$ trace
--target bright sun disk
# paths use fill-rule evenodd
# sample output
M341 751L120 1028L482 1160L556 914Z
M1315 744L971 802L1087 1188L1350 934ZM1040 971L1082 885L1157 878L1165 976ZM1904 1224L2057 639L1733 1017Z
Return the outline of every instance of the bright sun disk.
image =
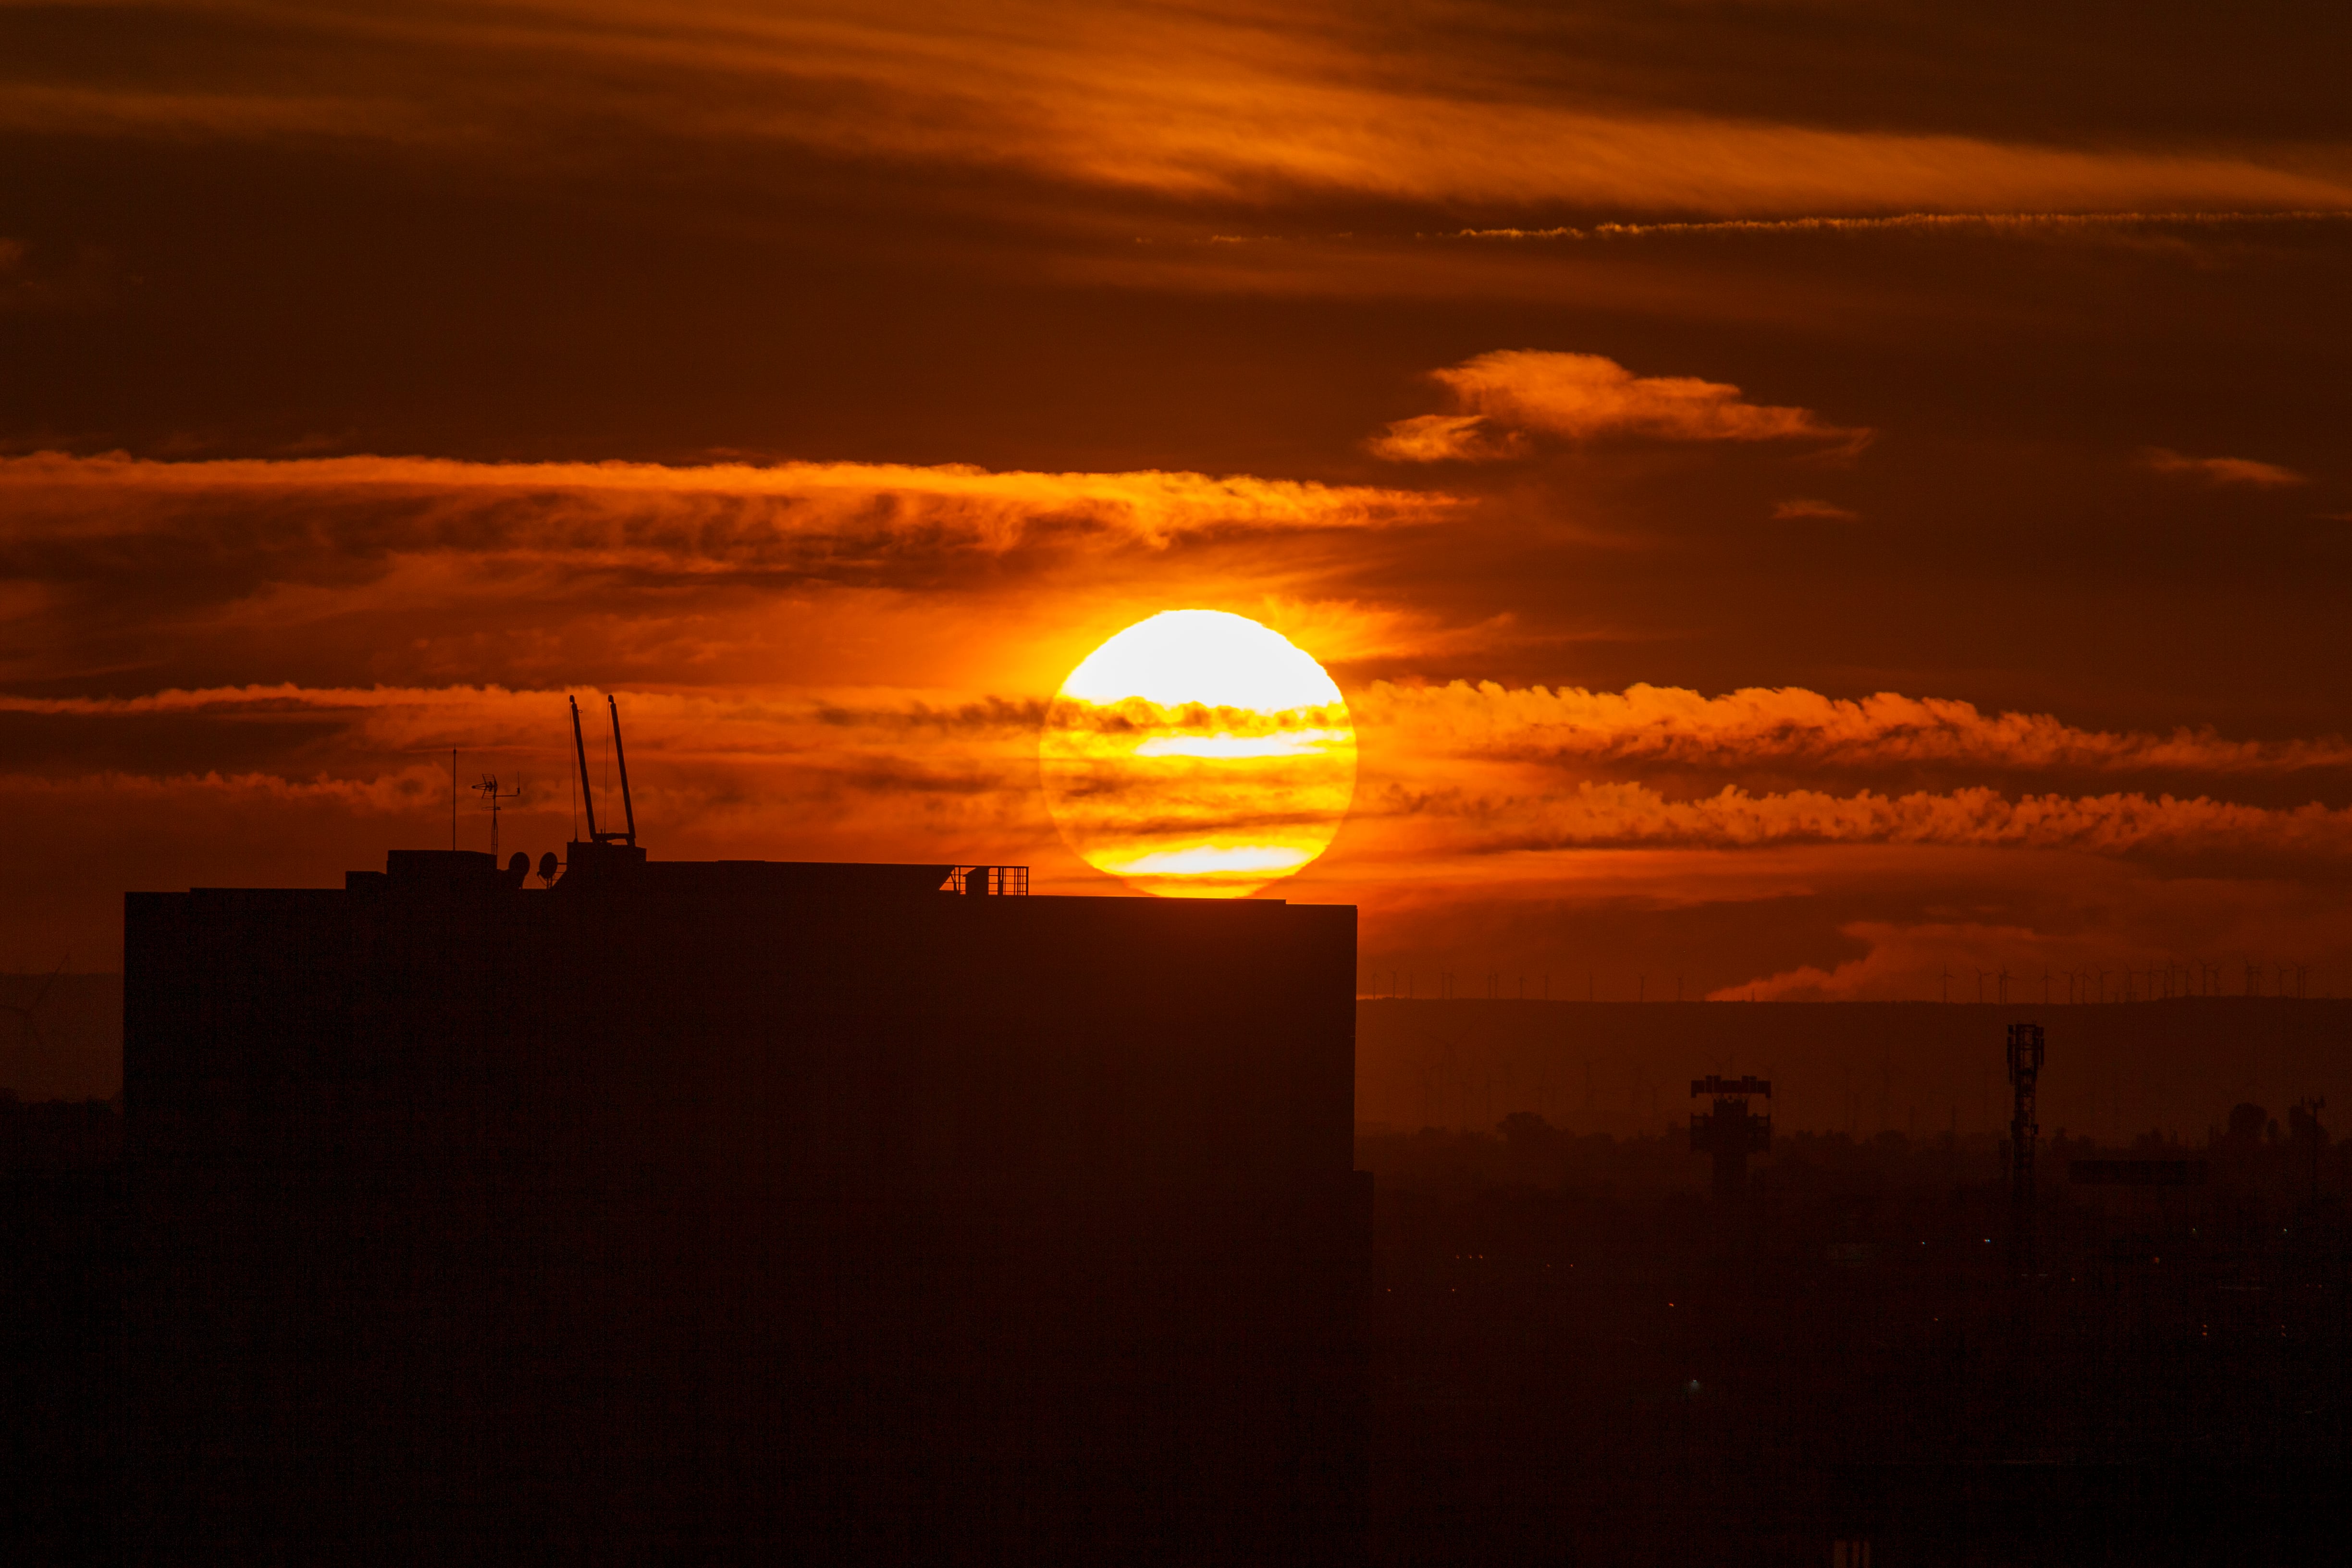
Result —
M1300 870L1324 852L1352 799L1358 754L1345 699L1318 663L1279 633L1242 615L1186 609L1158 614L1108 639L1070 674L1051 708L1039 747L1048 805L1066 841L1087 862L1147 891L1171 896L1239 896Z

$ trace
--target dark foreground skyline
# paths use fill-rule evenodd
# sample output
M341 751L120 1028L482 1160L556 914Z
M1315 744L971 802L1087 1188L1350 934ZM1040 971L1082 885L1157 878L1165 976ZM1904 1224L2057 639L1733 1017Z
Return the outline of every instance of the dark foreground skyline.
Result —
M51 1556L180 1563L326 1549L338 1561L564 1560L786 1550L814 1560L1135 1561L1769 1563L2209 1563L2302 1559L2333 1527L2325 1504L2352 1470L2352 1164L2324 1117L2351 1002L2209 996L2127 1004L1646 1004L1368 1000L1351 997L1353 911L1285 904L1027 897L996 867L656 862L618 841L574 843L549 885L481 853L402 851L339 888L130 894L126 1083L119 1103L0 1100L0 1217L16 1259L0 1315L17 1371L4 1390L23 1496L5 1522ZM1987 1088L2007 1024L2032 1015L2048 1028L2037 1193L2019 1207L2009 1149L1958 1103ZM1685 1124L1727 1084L1776 1124L1730 1179Z
M2279 1104L2215 1107L2216 1136L2166 1149L2044 1145L2039 1274L2022 1290L2008 1276L2002 1162L1990 1139L1781 1134L1736 1204L1703 1197L1705 1165L1682 1136L1577 1134L1520 1112L1492 1132L1359 1133L1353 1156L1378 1191L1369 1318L1370 1499L1362 1560L1380 1563L1742 1561L1819 1566L1838 1542L1871 1542L1878 1563L2210 1563L2325 1560L2337 1530L2332 1504L2352 1463L2345 1294L2347 1147L2307 1113ZM0 1107L0 1206L16 1262L6 1286L12 1473L28 1486L10 1525L67 1561L106 1558L124 1519L101 1388L121 1326L121 1281L108 1251L121 1123L110 1107ZM2200 1185L2169 1188L2081 1187L2063 1179L2072 1157L2185 1158L2203 1167Z

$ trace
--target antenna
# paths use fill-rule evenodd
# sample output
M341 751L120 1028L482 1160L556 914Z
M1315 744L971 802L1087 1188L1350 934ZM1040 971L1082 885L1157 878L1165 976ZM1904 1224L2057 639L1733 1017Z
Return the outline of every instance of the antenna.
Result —
M571 708L581 791L585 805L591 842L602 842L604 837L596 831L593 800L584 751L584 744L576 698L568 698Z
M609 693L607 697L612 727L615 759L620 776L626 825L625 842L634 847L635 843L633 806L631 799L616 702Z
M501 793L496 775L485 775L478 785L470 787L474 792L484 794L488 803L491 815L491 836L490 853L495 861L499 852L499 816L501 801L519 800L523 793L520 783L511 791Z

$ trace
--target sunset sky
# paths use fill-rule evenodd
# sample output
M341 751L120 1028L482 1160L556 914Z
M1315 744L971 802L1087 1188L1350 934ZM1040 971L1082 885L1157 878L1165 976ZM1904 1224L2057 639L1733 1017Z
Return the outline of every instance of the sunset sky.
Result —
M2325 7L1801 4L603 4L0 5L0 968L115 967L125 888L331 884L391 849L448 842L448 763L527 788L500 837L535 854L570 834L565 693L620 695L642 838L655 856L1026 862L1041 893L1129 893L1063 843L1040 788L1039 732L1063 679L1108 636L1161 610L1222 609L1262 621L1320 660L1345 695L1360 747L1353 810L1319 861L1257 895L1360 904L1364 988L1551 972L1556 993L1928 998L1977 975L2166 966L2306 966L2311 994L2352 990L2352 678L2344 607L2352 575L2352 99ZM488 848L488 816L467 797L459 841Z

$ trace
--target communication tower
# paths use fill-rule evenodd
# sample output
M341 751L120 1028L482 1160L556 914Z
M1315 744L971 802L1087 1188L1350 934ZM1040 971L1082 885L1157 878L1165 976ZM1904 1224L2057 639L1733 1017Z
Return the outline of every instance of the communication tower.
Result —
M1714 1075L1691 1081L1692 1097L1714 1096L1711 1111L1691 1115L1691 1152L1708 1154L1713 1157L1713 1191L1720 1197L1745 1190L1748 1156L1769 1150L1771 1129L1770 1115L1751 1113L1749 1096L1771 1097L1770 1082L1748 1076L1730 1080Z
M2010 1025L2007 1050L2008 1072L2014 1091L2014 1106L2010 1144L2012 1208L2011 1242L2011 1272L2021 1279L2032 1272L2034 1262L2033 1210L2036 1142L2038 1138L2035 1103L2037 1078L2045 1056L2043 1030L2039 1024L2021 1023Z

